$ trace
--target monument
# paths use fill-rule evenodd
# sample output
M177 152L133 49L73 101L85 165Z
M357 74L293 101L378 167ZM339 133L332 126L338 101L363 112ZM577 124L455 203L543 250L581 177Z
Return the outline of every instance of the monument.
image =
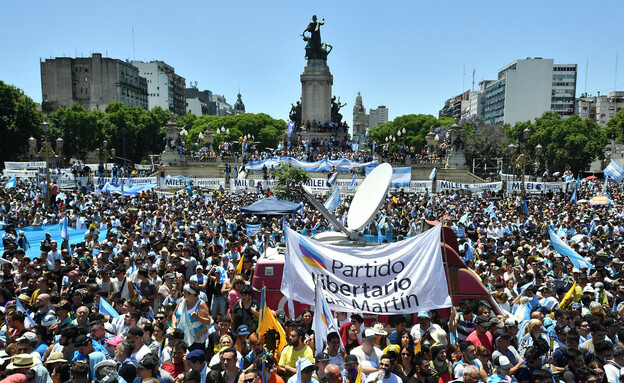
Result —
M324 20L318 21L315 14L301 35L305 43L305 56L307 63L300 77L302 86L301 99L291 105L289 116L290 120L295 123L295 133L298 137L308 139L319 139L326 138L328 133L339 138L345 138L348 134L348 125L344 122L340 109L346 105L340 102L340 98L332 96L333 77L327 64L327 56L332 50L332 46L322 41L320 31L322 25L324 25Z
M315 122L323 124L331 121L331 105L333 77L327 64L327 57L333 48L321 40L320 28L324 23L324 19L319 22L314 14L311 21L301 35L306 43L305 47L307 63L303 73L300 77L302 86L302 109L301 122L304 124Z

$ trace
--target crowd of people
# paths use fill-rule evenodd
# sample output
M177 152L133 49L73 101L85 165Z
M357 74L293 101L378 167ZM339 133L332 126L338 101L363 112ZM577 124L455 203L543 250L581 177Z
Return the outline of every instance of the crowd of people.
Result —
M307 383L377 382L382 383L512 382L619 383L624 361L624 331L621 326L624 297L624 215L621 189L613 183L608 187L610 205L592 206L582 202L604 191L601 181L582 182L573 197L573 181L567 191L549 192L525 200L502 192L474 194L460 192L409 194L400 191L387 198L378 215L385 228L391 229L393 242L421 233L426 221L439 221L453 229L458 239L460 256L491 294L493 301L464 301L456 308L376 318L373 324L366 313L334 312L338 331L324 338L328 348L316 354L312 326L314 312L306 309L293 319L280 310L274 312L288 339L288 345L278 354L267 352L267 339L257 331L260 306L251 285L255 264L265 251L282 243L282 216L245 216L240 209L271 193L237 193L195 190L167 195L146 192L130 197L63 190L63 198L46 207L39 184L21 178L13 188L0 187L0 225L3 230L0 278L0 382L120 382ZM66 216L72 227L85 230L84 237L75 244L48 235L39 243L29 243L23 227L57 223ZM284 217L291 228L310 234L332 228L322 215L305 203L297 215ZM547 229L552 230L586 261L580 269L554 250ZM345 196L335 215L344 222L351 198ZM247 225L262 225L254 235L247 231ZM36 256L26 256L32 247L38 248ZM191 337L181 327L190 323ZM118 315L107 309L109 303Z

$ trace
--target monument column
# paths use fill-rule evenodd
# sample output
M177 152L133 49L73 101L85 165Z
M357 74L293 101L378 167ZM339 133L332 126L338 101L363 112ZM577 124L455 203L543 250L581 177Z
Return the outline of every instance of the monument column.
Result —
M315 121L324 124L331 121L331 103L333 78L325 59L309 59L300 78L302 86L302 124Z

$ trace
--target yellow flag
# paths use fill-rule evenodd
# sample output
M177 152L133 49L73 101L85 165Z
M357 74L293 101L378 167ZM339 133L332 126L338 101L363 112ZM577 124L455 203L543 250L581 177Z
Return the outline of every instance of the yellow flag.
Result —
M354 383L362 383L362 366L361 363L358 372L358 374L356 378Z
M608 301L607 296L605 290L603 290L600 295L600 303L603 308L606 306L608 306Z
M393 195L392 200L396 205L398 202L398 201L396 197L394 196Z
M287 343L285 331L276 319L271 310L267 307L263 316L262 323L261 321L257 332L264 336L265 341L264 343L265 347L271 354L277 358Z
M244 257L245 256L241 255L239 262L236 268L236 275L241 274L242 274L243 268L243 261Z
M414 353L417 354L421 351L421 344L422 338L418 340L414 348Z
M559 306L560 308L564 308L566 307L572 303L574 297L574 293L576 285L576 281L575 281L572 286L567 293L566 293Z

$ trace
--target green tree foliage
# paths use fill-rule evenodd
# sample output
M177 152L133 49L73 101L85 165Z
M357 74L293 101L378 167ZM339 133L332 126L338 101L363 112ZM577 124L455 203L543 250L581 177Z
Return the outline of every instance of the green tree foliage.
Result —
M608 121L605 128L605 132L609 140L615 139L617 142L622 143L624 142L624 109L622 109L613 117Z
M50 136L53 141L59 135L64 141L63 152L63 156L69 158L76 158L84 160L87 153L97 148L99 144L103 139L103 129L106 124L104 115L101 111L95 112L88 112L84 107L77 103L68 108L60 108L50 114L48 119L52 121L51 125L55 127Z
M308 172L302 169L291 167L286 167L284 168L279 168L272 170L277 180L277 183L275 189L275 195L281 199L294 201L300 198L299 190L302 184L310 180L310 176Z
M37 109L35 104L32 99L24 95L22 90L13 86L0 81L0 166L3 166L4 161L15 160L24 157L28 149L28 138L32 137L39 138L41 134L42 115Z
M598 158L603 158L604 148L607 143L607 136L604 129L595 122L589 119L583 119L576 114L567 119L562 119L560 115L552 112L546 112L540 117L535 119L535 123L528 122L519 122L508 130L508 135L514 140L522 140L522 132L527 127L532 131L526 147L528 152L533 156L537 144L541 144L543 148L543 153L541 161L541 168L545 167L552 172L563 171L568 166L575 172L585 169L592 161Z
M107 106L106 111L106 118L108 121L104 135L109 141L110 145L116 149L118 158L123 158L124 154L123 146L124 134L125 129L126 151L126 158L133 162L139 162L149 154L161 153L164 147L164 136L163 127L169 120L169 112L157 107L149 111L137 106L133 107L128 106L120 102L115 102Z
M244 114L220 117L221 116L210 116L206 115L198 117L193 121L192 127L188 128L189 134L186 141L191 145L197 142L199 133L205 133L209 124L215 137L215 143L218 144L225 140L230 142L239 141L244 135L253 135L256 142L259 142L259 147L263 149L268 147L275 148L285 132L286 121L274 119L268 115L263 113L255 114L247 113ZM216 132L222 127L230 130L230 134L226 136Z
M416 150L420 150L426 146L426 135L430 132L430 127L449 126L453 123L453 119L449 118L442 118L438 119L431 115L418 114L418 115L411 114L398 117L391 121L380 125L371 129L369 133L369 138L377 141L381 143L385 142L386 137L392 136L397 137L398 142L397 132L405 130L406 132L404 136L402 135L400 140L410 146L414 146Z

